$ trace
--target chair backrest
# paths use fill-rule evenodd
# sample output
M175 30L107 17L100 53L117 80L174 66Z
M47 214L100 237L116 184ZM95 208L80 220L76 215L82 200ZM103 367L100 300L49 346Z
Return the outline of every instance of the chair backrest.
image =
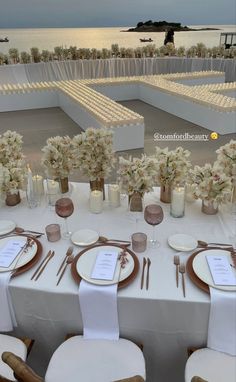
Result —
M13 370L16 377L17 379L18 377L21 382L44 382L44 379L43 379L36 374L34 372L21 358L10 352L4 352L2 355L2 360ZM113 382L144 382L144 379L140 376L134 376L132 377L115 381ZM0 376L0 382L13 382L11 381Z
M200 377L196 376L195 376L193 378L192 376L191 382L208 382Z

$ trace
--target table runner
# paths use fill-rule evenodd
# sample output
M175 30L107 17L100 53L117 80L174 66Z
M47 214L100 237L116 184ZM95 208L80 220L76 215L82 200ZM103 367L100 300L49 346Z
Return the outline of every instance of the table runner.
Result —
M236 292L228 292L213 288L210 287L211 303L209 320L208 329L208 337L207 346L211 349L227 353L231 355L236 356L236 338L235 334L236 316Z
M117 288L118 284L102 286L91 284L81 279L79 290L79 300L82 316L84 333L84 338L89 339L102 339L119 340L119 329L117 305Z
M17 325L13 308L9 292L8 291L8 286L11 276L12 272L4 272L0 273L0 306L1 310L0 317L0 331L12 331L14 326L18 326Z

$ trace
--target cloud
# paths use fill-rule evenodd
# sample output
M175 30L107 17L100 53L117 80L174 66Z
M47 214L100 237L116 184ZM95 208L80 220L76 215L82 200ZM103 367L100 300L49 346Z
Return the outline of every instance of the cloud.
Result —
M185 25L196 24L234 24L236 9L235 0L200 0L196 1L184 0L157 0L85 0L0 0L1 11L0 14L0 28L23 27L65 27L130 26L135 25L140 21L145 21L151 19L155 21L163 20L180 22Z

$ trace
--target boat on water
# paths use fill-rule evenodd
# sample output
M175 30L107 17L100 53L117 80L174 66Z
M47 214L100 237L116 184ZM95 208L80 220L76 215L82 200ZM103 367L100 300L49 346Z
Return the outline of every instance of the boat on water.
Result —
M149 38L140 38L140 42L153 42L153 39Z
M8 37L4 37L6 38L0 38L0 42L9 42L9 41Z

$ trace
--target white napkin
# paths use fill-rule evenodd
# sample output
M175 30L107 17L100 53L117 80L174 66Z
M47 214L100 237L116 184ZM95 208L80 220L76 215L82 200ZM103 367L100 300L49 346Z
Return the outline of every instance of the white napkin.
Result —
M12 331L14 326L18 326L17 325L14 312L10 295L8 289L8 287L11 275L11 272L3 272L1 273L0 274L0 306L1 310L0 317L0 332L3 331Z
M84 332L84 338L89 339L102 339L119 340L119 335L118 311L117 309L117 284L104 286L92 284L81 279L79 290L79 300L82 316Z
M227 353L231 355L236 356L236 292L224 291L214 288L210 288L211 301L210 314L208 328L208 337L207 346L211 349Z

